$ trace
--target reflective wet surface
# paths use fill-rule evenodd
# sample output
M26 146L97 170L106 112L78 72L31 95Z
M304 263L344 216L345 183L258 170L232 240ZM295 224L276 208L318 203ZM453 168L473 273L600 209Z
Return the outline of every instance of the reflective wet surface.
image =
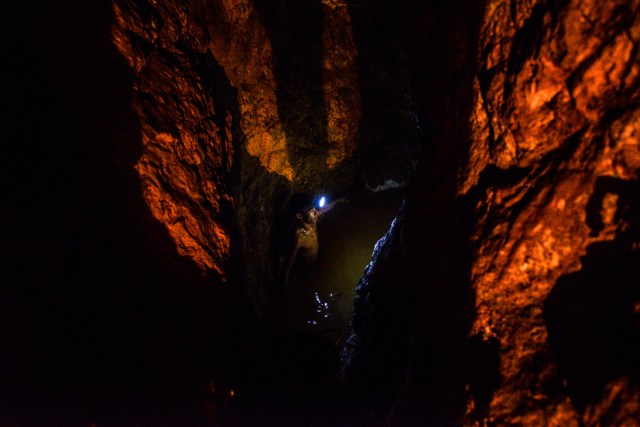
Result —
M287 293L270 308L273 329L281 331L295 330L322 335L333 345L339 347L346 337L353 310L353 300L355 296L355 288L371 258L375 243L386 233L400 206L402 199L400 192L356 196L346 204L340 204L321 218L318 224L319 252L317 261L311 266L304 268L293 268Z
M339 204L318 222L319 252L317 261L309 267L292 269L286 295L275 296L264 306L260 329L238 337L240 349L230 364L238 369L232 374L235 396L227 409L220 409L215 418L223 425L254 426L310 425L363 426L371 427L385 425L384 415L389 410L341 386L339 378L340 364L339 355L349 331L356 286L371 258L375 243L387 232L402 202L402 193L397 192L353 197L348 204Z

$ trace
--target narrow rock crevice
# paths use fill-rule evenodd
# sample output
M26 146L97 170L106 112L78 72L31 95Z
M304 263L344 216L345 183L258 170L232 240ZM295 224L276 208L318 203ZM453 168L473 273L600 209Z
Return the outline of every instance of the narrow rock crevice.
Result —
M391 425L395 426L554 425L630 425L640 418L640 295L638 288L640 133L640 3L636 0L506 0L427 2L247 0L100 0L90 7L77 0L65 5L19 5L0 25L7 55L4 187L2 256L9 285L0 299L0 326L5 344L0 350L0 424L15 425ZM295 203L323 195L330 200L347 197L318 223L319 254L314 266L293 269L288 293L279 292L278 271Z

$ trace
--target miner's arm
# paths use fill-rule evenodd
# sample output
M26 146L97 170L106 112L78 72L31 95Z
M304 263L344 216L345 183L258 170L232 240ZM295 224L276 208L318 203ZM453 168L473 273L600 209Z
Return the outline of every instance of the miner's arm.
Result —
M319 209L318 210L318 216L322 216L323 215L335 207L337 204L342 203L348 203L348 200L344 197L342 197L326 204L325 206Z

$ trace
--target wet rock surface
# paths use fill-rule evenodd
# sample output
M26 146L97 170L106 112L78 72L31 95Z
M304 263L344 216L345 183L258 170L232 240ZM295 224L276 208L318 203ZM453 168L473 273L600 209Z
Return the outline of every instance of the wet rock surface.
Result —
M393 360L401 367L385 374L388 386L400 391L392 399L399 424L431 419L450 424L594 425L634 423L638 418L638 381L637 360L639 342L636 275L637 239L636 194L639 152L637 127L639 71L636 34L640 26L637 2L490 2L471 16L456 9L424 7L424 15L440 17L415 38L413 54L431 50L441 57L436 68L415 56L414 70L423 117L434 129L433 163L426 161L409 190L404 211L359 285L351 344L345 352L345 375L357 384ZM459 53L422 43L431 39L425 33L449 40ZM396 259L399 251L409 254L409 261ZM434 103L426 95L441 94Z
M8 230L3 237L2 335L4 344L0 350L0 425L87 425L97 420L106 425L130 425L140 417L155 425L206 421L200 407L197 388L204 372L200 356L219 357L219 348L211 344L219 341L246 312L246 301L236 289L221 286L221 276L212 273L205 278L198 263L181 253L169 229L157 219L144 194L142 178L135 167L143 151L141 122L132 103L134 80L132 69L113 43L111 30L115 19L112 2L99 1L94 3L70 2L63 7L47 2L16 6L10 19L4 14L1 27L13 66L7 68L4 92L11 111L4 122L7 156L2 157L5 188L2 219ZM194 212L200 212L204 197L194 203ZM189 162L200 154L182 153Z
M0 300L2 408L11 424L42 425L59 421L67 425L164 425L317 425L634 425L640 417L640 292L638 286L640 131L640 4L636 0L425 2L248 0L102 0L88 6L77 0L66 5L24 4L0 28L8 45L6 138L3 258L9 283ZM394 223L378 244L357 288L352 330L339 360L333 325L319 333L270 323L266 294L275 277L277 225L293 193L341 195L349 189L377 191L406 185L406 198ZM303 319L321 323L347 295L302 288L317 316ZM339 370L349 390L340 389Z
M313 334L271 336L258 316L266 291L274 278L274 227L291 193L342 193L357 180L362 104L350 10L344 3L325 2L306 9L296 2L177 1L100 1L90 6L75 1L63 6L36 4L20 6L2 27L12 65L8 70L6 94L12 107L6 126L8 156L3 156L7 195L1 218L9 226L3 251L7 275L12 278L2 299L2 417L2 423L134 425L141 419L152 425L216 424L225 410L254 426L256 411L265 410L274 426L282 419L298 422L310 408L321 422L329 404L336 404L336 418L349 408L334 395L338 373L336 348ZM304 410L287 414L288 398L303 388ZM233 411L229 391L239 384L238 406L248 411ZM322 388L322 404L314 402L310 392ZM271 392L274 397L263 405L260 397Z
M291 193L344 192L361 175L369 188L379 190L404 186L413 172L416 156L421 144L417 122L409 99L407 66L398 59L382 60L390 65L385 73L381 64L381 54L366 45L361 56L358 41L374 28L367 16L353 24L349 5L329 1L309 4L297 2L249 1L219 1L194 1L184 5L173 2L114 1L113 41L130 65L134 76L134 107L141 126L143 149L135 168L143 179L145 198L155 217L167 228L181 254L192 259L200 269L225 282L229 277L229 261L234 256L243 265L239 273L257 302L264 296L265 282L273 281L273 225L285 211ZM377 70L364 80L358 71L375 65ZM388 52L401 43L397 37L386 42ZM361 99L374 88L377 96ZM397 24L383 34L392 34Z

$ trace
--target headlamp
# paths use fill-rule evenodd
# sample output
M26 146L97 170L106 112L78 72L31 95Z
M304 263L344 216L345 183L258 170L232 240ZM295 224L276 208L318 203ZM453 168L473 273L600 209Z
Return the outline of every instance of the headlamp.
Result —
M324 207L326 200L324 196L323 196L319 199L318 203L318 207L320 208Z

